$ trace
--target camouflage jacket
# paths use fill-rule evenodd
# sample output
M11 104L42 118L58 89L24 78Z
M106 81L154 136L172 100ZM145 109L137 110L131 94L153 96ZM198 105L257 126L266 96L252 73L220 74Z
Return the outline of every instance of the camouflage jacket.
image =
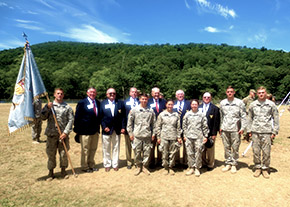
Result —
M230 102L226 99L222 100L220 104L220 109L221 125L220 129L226 131L232 132L236 132L240 130L245 130L246 126L247 126L246 109L244 104L241 99L235 98L234 99L234 100Z
M256 100L249 95L242 100L245 105L247 113L248 113L249 107L252 102Z
M182 130L181 129L180 124L180 120L179 116L177 112L171 112L171 113L166 110L164 110L164 111L160 113L157 119L156 128L157 137L162 139L169 140L176 140L176 139L181 137Z
M137 106L131 110L128 116L127 129L129 136L133 136L139 138L145 138L152 137L153 134L155 134L154 125L155 127L155 122L156 120L154 111L148 107L144 108L139 105Z
M53 102L53 108L55 112L57 121L59 125L61 132L66 134L69 135L69 134L72 130L73 120L74 122L74 116L72 108L66 103L64 102L60 104L55 102ZM51 109L48 108L47 103L44 108L43 108L41 112L41 116L42 120L48 120L47 123L47 127L45 131L45 135L50 136L59 136L58 130L54 120L53 115Z
M42 103L43 102L39 99L36 99L33 103L34 110L34 114L36 119L41 118Z
M279 126L279 114L277 108L273 102L267 99L263 102L261 102L257 100L252 103L249 108L249 132L264 133L278 134Z
M203 137L208 137L209 131L208 127L207 120L206 116L200 111L194 112L192 110L187 112L183 118L183 125L184 137L191 139L203 139Z

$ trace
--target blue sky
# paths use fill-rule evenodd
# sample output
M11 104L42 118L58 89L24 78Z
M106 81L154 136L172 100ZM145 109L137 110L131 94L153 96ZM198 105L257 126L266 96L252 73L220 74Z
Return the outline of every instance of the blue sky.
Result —
M0 0L0 50L19 47L24 45L24 39L21 32L26 33L31 44L53 41L68 41L105 43L120 42L132 44L174 44L203 43L220 44L225 43L229 45L257 48L265 47L269 49L290 51L290 0Z

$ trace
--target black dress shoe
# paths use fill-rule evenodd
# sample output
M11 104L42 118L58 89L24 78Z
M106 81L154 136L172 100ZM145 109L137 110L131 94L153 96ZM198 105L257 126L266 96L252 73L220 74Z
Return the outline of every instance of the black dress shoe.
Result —
M215 168L208 167L207 166L207 171L211 171Z
M93 171L90 167L89 169L81 170L84 172L89 173L93 173Z
M97 168L90 168L91 170L96 172L100 170Z
M130 165L128 165L127 168L128 169L130 169L128 170L132 169L132 166Z

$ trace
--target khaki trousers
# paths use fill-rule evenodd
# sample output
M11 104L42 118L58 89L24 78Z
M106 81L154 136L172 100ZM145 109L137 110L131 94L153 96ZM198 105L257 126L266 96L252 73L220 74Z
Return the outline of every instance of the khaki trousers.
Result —
M90 168L94 168L95 164L95 160L94 159L97 148L98 147L99 133L95 133L94 135L80 135L81 149L81 167L84 169Z

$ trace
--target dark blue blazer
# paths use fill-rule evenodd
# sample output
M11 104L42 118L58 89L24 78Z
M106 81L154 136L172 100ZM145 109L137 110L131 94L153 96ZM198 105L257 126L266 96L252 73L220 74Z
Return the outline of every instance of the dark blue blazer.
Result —
M182 129L182 126L183 118L186 112L191 110L190 101L185 99L184 100L184 104L181 116L180 117L180 121L181 123L180 124ZM178 112L178 108L174 107L173 110L174 112ZM174 102L174 106L176 106L178 102L178 100L175 100Z
M92 106L87 98L85 98L78 102L76 109L74 123L74 132L81 135L92 135L96 133L97 131L99 134L100 130L101 117L100 110L100 103L97 99L96 101L95 99L97 111L97 117ZM87 106L90 105L90 107Z
M210 104L207 113L206 112L207 121L209 129L209 135L207 136L216 136L220 128L220 111L218 107L211 103ZM201 110L203 109L203 105L202 103L199 107L200 111Z
M121 129L126 129L125 120L125 109L123 101L117 99L115 100L115 104L114 117L112 117L111 110L110 108L106 108L105 106L109 104L108 99L107 99L101 102L101 118L102 134L107 135L111 135L115 129L116 134L120 135L119 134L121 133ZM107 126L110 130L109 132L105 132L104 130Z
M153 106L150 105L155 103L154 102L153 98L150 98L148 101L148 106L153 109L157 119L158 114L159 115L165 108L166 110L166 100L162 99L159 99L159 113L157 113L156 107L155 105Z
M129 113L132 108L130 104L129 105L130 99L130 97L128 98L124 101L124 103L126 114L125 126L127 126L128 116ZM138 104L140 104L140 102L138 98L136 99Z

